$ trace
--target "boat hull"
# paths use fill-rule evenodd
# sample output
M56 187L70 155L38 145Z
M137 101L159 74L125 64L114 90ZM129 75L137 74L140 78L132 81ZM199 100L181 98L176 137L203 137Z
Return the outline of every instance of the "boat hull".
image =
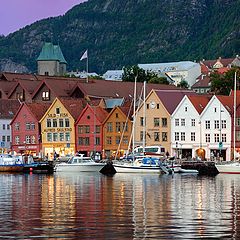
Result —
M162 169L160 167L142 166L133 166L113 164L114 167L117 173L155 173L159 174L162 173Z
M55 172L100 172L100 170L106 165L105 163L101 163L83 164L74 164L60 163L62 164L57 164L54 169Z
M215 164L215 166L217 169L219 173L232 174L240 174L240 164L238 163L234 163L230 164L222 164L224 165L219 164Z
M24 165L0 165L0 172L21 172L23 171Z

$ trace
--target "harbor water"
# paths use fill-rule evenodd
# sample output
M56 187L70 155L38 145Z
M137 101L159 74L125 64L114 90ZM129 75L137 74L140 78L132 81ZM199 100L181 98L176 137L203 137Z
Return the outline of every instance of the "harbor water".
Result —
M122 174L118 173L113 176L106 176L94 173L86 173L72 174L56 173L52 175L36 174L0 174L0 239L7 239L201 239L240 239L240 175L218 175L214 177L199 176L192 174L157 175Z

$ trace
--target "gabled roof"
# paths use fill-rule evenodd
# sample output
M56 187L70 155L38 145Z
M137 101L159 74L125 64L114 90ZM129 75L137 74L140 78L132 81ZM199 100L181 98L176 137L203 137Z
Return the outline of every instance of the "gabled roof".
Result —
M39 56L38 55L37 61L59 61L61 63L67 63L63 55L59 45L53 45L53 44L49 42L45 42L43 46Z
M0 99L0 119L10 119L14 118L14 116L18 110L20 106L20 102L17 100L4 99Z
M50 106L52 104L48 103L26 103L26 105L33 114L38 121L40 121L40 120L46 112Z
M210 100L212 96L211 95L208 95L204 96L188 96L189 99L199 114L201 114L201 113L207 105Z
M17 82L6 82L8 81L4 82L6 81L2 82L1 81L0 88L8 97L9 95L12 91L18 84Z
M185 95L189 96L193 95L197 95L194 91L188 90L180 90L182 91L171 90L165 91L167 90L154 90L156 94L163 104L170 115L172 114L177 106Z
M31 74L17 73L3 72L1 78L2 80L9 81L15 81L21 79L29 80L33 81L38 80L36 75L35 74Z
M83 99L71 99L63 98L59 98L60 103L61 102L71 115L75 121L77 120L82 111L86 105L86 101Z
M215 60L203 60L200 62L206 66L211 69L216 63L218 61L224 66L222 67L226 67L233 62L235 58L219 58Z
M194 85L193 84L191 88L209 88L210 86L210 77L208 75L204 75L202 74L198 79L198 80Z

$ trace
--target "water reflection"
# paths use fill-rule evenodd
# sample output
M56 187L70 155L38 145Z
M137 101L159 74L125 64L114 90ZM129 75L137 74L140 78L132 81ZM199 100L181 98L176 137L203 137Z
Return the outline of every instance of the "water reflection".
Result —
M61 173L52 175L22 175L0 174L0 212L0 234L3 239L15 238L24 239L40 238L89 239L170 239L227 238L240 239L239 219L240 199L240 176L234 175L219 175L215 177L199 177L195 175L176 175L172 176L116 174L111 178L100 174L65 174Z

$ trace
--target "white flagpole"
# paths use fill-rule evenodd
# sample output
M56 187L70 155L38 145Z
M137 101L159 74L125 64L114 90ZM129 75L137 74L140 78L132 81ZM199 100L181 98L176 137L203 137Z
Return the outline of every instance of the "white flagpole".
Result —
M233 151L234 155L233 157L235 162L236 158L236 96L237 98L236 93L237 79L237 75L235 71L234 80L234 110L233 125L234 128L233 135L234 133L233 138Z

